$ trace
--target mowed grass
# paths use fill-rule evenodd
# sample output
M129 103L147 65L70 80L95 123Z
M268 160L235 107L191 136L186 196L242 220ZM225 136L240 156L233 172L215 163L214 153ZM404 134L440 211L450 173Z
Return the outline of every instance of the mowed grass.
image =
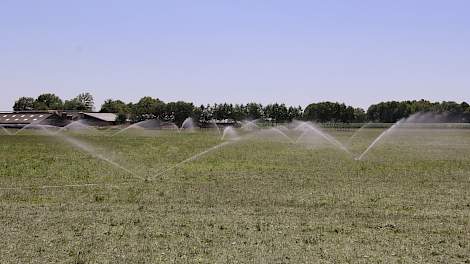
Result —
M183 164L177 163L221 143L220 136L212 132L178 133L173 132L125 133L111 138L111 132L101 131L94 133L68 133L64 135L87 145L87 150L67 143L66 139L30 132L12 136L0 135L0 188L24 187L24 189L0 189L0 263L268 263L470 263L470 131L463 129L404 129L391 133L360 161L354 159L381 133L381 129L365 129L352 138L354 131L328 131L348 148L352 155L333 146L317 135L306 135L296 145L273 131L259 133L221 147ZM129 173L104 160L110 160L133 172ZM85 187L63 186L84 183L99 184ZM295 140L300 134L286 131Z

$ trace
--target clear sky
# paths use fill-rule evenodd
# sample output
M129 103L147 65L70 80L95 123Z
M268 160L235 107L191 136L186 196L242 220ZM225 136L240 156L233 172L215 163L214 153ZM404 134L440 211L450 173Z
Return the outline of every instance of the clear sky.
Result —
M83 92L92 92L98 106L107 98L135 101L146 95L160 98L165 101L180 100L192 101L196 104L222 102L244 103L254 101L264 103L279 102L304 106L311 102L330 100L363 107L382 100L418 99L470 101L470 0L342 0L291 0L212 0L121 1L89 0L68 1L64 0L0 0L0 110L10 110L16 98L23 96L35 97L44 92L54 92L65 100Z

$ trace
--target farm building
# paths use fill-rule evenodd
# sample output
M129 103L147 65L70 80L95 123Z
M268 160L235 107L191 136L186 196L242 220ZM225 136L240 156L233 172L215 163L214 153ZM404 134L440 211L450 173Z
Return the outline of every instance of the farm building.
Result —
M25 126L33 124L40 125L65 126L72 121L83 120L88 124L92 126L107 126L115 124L116 114L110 113L89 113L74 111L30 111L26 112L0 112L0 127L11 128L21 128Z
M4 112L0 114L0 126L8 128L20 128L32 124L44 124L49 122L55 120L54 114L49 112Z
M88 125L93 126L106 126L115 125L116 123L116 119L117 115L113 113L90 113L82 112L84 113L80 113L80 119L87 123Z

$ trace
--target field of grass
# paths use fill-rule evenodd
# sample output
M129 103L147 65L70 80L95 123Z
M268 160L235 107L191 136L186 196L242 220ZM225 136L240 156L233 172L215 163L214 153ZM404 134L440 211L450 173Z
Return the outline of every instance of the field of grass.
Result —
M413 129L409 128L391 133L360 161L354 159L384 130L380 129L365 129L352 138L354 131L329 131L332 136L348 147L352 154L345 152L315 135L308 135L296 144L275 133L265 132L223 146L195 159L174 167L179 162L221 143L219 134L211 132L177 133L173 132L125 133L112 137L110 132L83 133L65 132L65 138L29 131L15 135L0 135L0 263L277 263L470 263L470 129ZM69 137L87 145L83 149L68 142ZM295 139L299 134L287 131L287 135ZM106 161L103 157L126 169L121 169Z

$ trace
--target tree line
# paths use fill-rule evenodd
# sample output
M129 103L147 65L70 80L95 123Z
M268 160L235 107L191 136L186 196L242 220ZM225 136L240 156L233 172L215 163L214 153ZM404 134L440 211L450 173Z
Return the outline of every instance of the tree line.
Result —
M102 105L101 112L121 113L123 117L127 115L134 123L151 118L158 118L162 120L174 121L179 124L189 117L202 122L208 122L212 120L228 120L239 121L249 119L261 119L268 122L279 123L289 122L293 120L305 120L319 122L350 123L377 122L392 123L416 113L420 112L445 113L448 121L457 122L470 122L470 106L467 102L458 103L449 101L437 102L431 102L426 100L412 101L394 101L382 102L370 106L366 111L361 108L357 108L336 102L322 102L309 104L304 110L300 105L295 107L277 103L264 105L258 103L238 104L221 103L217 104L195 106L191 103L181 101L166 103L158 99L150 97L143 97L139 102L126 104L122 101L109 99Z
M403 118L409 117L413 114L420 112L428 112L441 114L445 114L446 118L445 121L454 122L470 122L470 106L467 102L457 103L452 101L432 102L425 100L421 100L415 101L395 101L383 102L376 104L370 106L367 111L367 120L374 122L394 123Z
M36 99L31 97L21 97L15 101L13 108L14 111L23 111L46 110L65 110L88 111L92 111L94 107L94 100L93 96L89 93L82 93L72 99L63 101L61 98L54 94L50 93L46 93L38 96Z
M109 99L105 101L101 108L100 112L107 112L118 113L118 121L128 117L133 122L137 122L149 119L157 118L162 120L175 122L178 126L188 117L192 117L193 119L203 123L208 123L212 120L227 121L227 122L240 121L248 119L262 119L266 121L274 122L278 123L289 122L295 119L302 119L303 111L302 106L294 107L276 103L264 106L258 103L238 104L221 103L217 104L196 106L190 102L179 101L166 103L157 98L147 97L143 97L136 103L125 103L120 100L115 100Z
M122 123L127 121L136 122L157 118L161 120L174 122L179 125L189 116L202 123L214 120L231 122L249 119L260 119L266 122L279 123L289 122L293 120L305 120L319 122L350 123L375 122L392 123L418 112L444 113L453 122L470 122L470 106L467 102L458 103L450 101L432 102L426 100L400 101L389 101L371 105L366 111L361 108L357 108L336 102L322 102L309 104L304 110L301 106L288 106L284 104L275 103L266 105L255 103L240 104L220 103L196 106L190 102L179 101L166 103L157 98L147 96L142 98L136 103L126 103L120 100L107 99L100 108L100 112L117 113L117 121ZM83 93L72 99L63 101L57 95L48 93L40 95L36 99L29 97L20 97L12 107L16 111L49 110L61 110L92 111L94 106L93 96L88 93Z

